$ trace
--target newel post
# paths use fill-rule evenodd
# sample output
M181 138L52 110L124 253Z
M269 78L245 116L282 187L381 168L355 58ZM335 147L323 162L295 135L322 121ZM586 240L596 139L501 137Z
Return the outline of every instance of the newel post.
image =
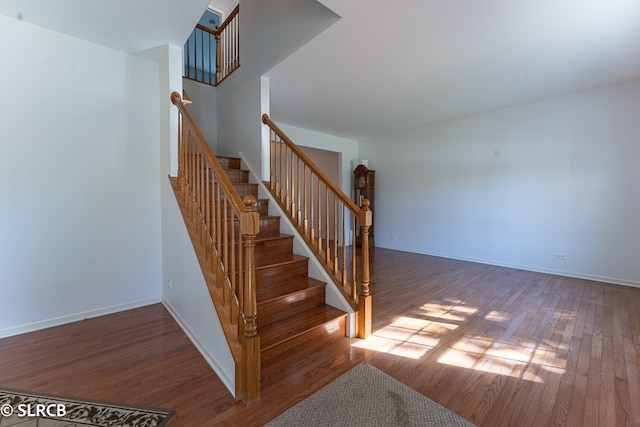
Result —
M220 33L217 28L214 34L216 50L215 53L216 68L214 82L216 86L221 80L221 52Z
M369 229L372 224L372 213L369 207L371 202L367 199L363 199L359 220L361 228L362 265L361 274L361 288L358 305L357 324L357 336L360 338L368 338L371 334L371 326L372 300L369 289L370 278L369 265Z
M247 405L260 400L260 341L257 331L257 308L255 278L255 260L254 256L255 238L259 231L259 214L255 209L256 199L253 195L246 195L243 200L245 208L240 217L240 232L242 236L244 256L243 277L243 304L242 308L243 334L241 341L241 376L240 397Z

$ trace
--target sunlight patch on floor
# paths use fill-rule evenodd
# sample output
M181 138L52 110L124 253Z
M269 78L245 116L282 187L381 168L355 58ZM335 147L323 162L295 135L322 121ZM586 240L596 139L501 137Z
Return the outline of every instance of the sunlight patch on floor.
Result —
M353 346L360 348L371 350L414 359L419 359L438 345L441 336L459 327L454 324L438 322L422 319L400 316L392 323L376 331L366 340L356 342Z
M560 375L565 373L566 361L557 355L555 350L539 343L527 343L518 345L474 337L466 337L453 345L438 358L438 362L449 365L519 378L534 382L544 382L539 374L540 370Z
M445 320L461 322L467 320L467 318L477 312L477 309L461 305L454 305L458 302L452 302L452 305L448 306L437 303L427 303L420 307L420 314L430 317Z

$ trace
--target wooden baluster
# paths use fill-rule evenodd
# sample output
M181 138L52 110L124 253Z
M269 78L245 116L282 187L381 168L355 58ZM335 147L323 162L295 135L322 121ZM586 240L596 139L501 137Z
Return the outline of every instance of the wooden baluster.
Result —
M197 192L197 201L196 205L197 207L199 220L198 224L200 240L200 245L204 244L204 226L202 212L202 200L203 192L202 180L203 162L204 164L202 152L201 150L197 159L197 186L196 184Z
M237 233L235 229L235 215L231 215L230 221L231 225L231 229L229 246L226 250L230 255L230 264L226 264L230 272L229 278L230 282L230 294L231 300L230 302L232 308L233 306L233 298L236 294L237 290L236 283L237 278L236 273L237 273L236 262L236 237ZM234 324L237 320L238 313L231 310L231 319Z
M273 193L277 194L275 183L274 172L276 169L276 165L275 148L276 150L274 132L270 129L270 172L269 170L270 178L270 188ZM266 115L263 115L263 122L264 120Z
M213 170L209 167L207 167L205 178L205 220L207 235L207 239L205 248L206 254L207 259L210 265L212 264L212 249L211 245L212 241L211 236L212 232L211 225L212 225L211 218L211 197L212 177L211 175Z
M347 219L345 209L346 209L344 205L342 205L342 286L345 287L347 286L347 227Z
M290 208L289 216L294 219L294 225L295 221L296 215L295 217L296 201L296 178L295 161L295 157L291 151L290 152L289 160L290 164L290 178L291 182L290 191L291 191L289 199L291 204L289 204Z
M184 194L184 139L183 132L184 132L181 113L178 113L178 186L180 189L181 194Z
M226 77L230 74L231 54L232 49L231 48L231 42L232 38L230 32L226 30L225 35L225 39L226 43L225 50L226 54L225 67L225 77Z
M236 57L235 61L234 68L238 68L240 65L240 17L239 19L237 14L235 19L236 25L236 31L235 29L234 33L236 36L236 51L235 55Z
M278 158L279 164L279 168L277 176L277 180L279 185L280 202L284 203L285 198L284 193L284 184L283 180L284 175L283 170L283 145L278 138L278 145L279 149Z
M187 202L189 202L190 210L192 214L192 220L195 221L195 213L193 207L193 202L192 197L193 199L194 188L193 184L194 180L194 157L193 150L194 150L192 141L191 137L191 133L189 133L190 148L189 155L189 163L188 167L189 175L188 183L189 189L189 195L191 199Z
M310 181L309 186L310 193L309 197L310 203L310 216L309 214L310 222L310 240L313 244L315 241L316 233L315 235L314 209L313 176L312 171L309 172L310 175L309 178Z
M212 40L212 36L209 32L208 35L208 39L207 37L208 43L208 48L209 56L208 54L209 59L208 66L207 71L208 69L208 84L213 84L212 77L212 64L213 56L211 53L212 51L211 46Z
M243 269L245 265L245 251L241 227L238 228L239 234L239 238L237 246L237 257L238 261L237 266L237 275L236 298L237 300L235 309L237 317L240 318L242 314L241 307L244 307L244 273ZM240 321L238 324L238 337L240 340L244 333L244 322Z
M223 194L219 180L216 186L215 198L217 198L216 211L216 242L215 246L217 253L217 274L218 290L222 292L224 287L224 271L222 265L222 261L221 257L220 248L222 240L223 227L222 220L222 201Z
M221 50L220 33L216 32L215 31L214 35L216 46L216 60L215 81L215 85L219 84L221 80Z
M318 176L317 182L318 180L317 191L317 244L318 252L322 254L322 234L321 211L321 201L320 180Z
M219 248L219 251L222 255L222 264L224 267L224 285L223 292L225 306L229 306L231 297L230 292L229 263L229 255L228 251L229 239L229 228L234 226L233 221L229 221L228 212L228 200L226 194L223 192L222 207L221 205L222 215L221 219L223 230L222 241Z
M204 42L204 31L200 30L201 46L201 56L200 60L201 64L201 77L200 82L204 82L204 59L205 55Z
M290 197L291 193L290 182L291 177L290 176L290 169L291 155L289 151L288 147L285 147L285 156L284 160L285 164L285 177L284 175L285 183L285 199L284 201L286 209L290 207Z
M300 209L301 199L300 186L301 188L300 180L301 182L300 175L300 159L296 156L295 165L295 181L299 184L296 186L297 190L295 201L295 209L294 207L295 215L292 217L295 218L296 224L299 228L301 224L301 213Z
M369 208L370 204L369 199L363 199L360 217L362 244L362 253L361 290L358 305L357 334L361 338L368 338L371 334L371 297L369 289L370 274L369 269L369 229L372 224L372 215Z
M357 228L356 223L356 216L352 214L351 223L352 223L351 230L351 269L352 267L351 276L351 290L350 294L352 303L357 301L357 256L356 233Z
M329 208L329 189L325 184L325 264L331 268L330 241L330 230L329 223L330 225Z
M302 221L303 233L304 237L309 235L308 212L308 206L307 202L308 198L307 177L307 168L305 163L303 163L303 209L302 207L303 216Z
M186 60L184 66L183 75L189 78L191 77L190 64L190 37L186 40L185 47L184 47Z
M242 310L243 328L241 365L242 375L242 399L248 404L259 400L260 386L260 339L257 333L257 305L255 281L255 259L254 255L255 237L259 232L259 215L255 208L256 200L254 196L248 195L243 198L245 209L240 218L240 230L243 237L243 243L245 254L244 258L243 303Z
M338 202L335 196L333 198L333 275L337 277L340 270L338 263L338 206Z

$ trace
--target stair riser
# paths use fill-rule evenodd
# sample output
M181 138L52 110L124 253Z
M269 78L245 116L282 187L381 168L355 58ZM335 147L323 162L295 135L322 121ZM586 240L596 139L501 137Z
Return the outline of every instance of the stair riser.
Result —
M256 268L256 283L258 288L267 289L283 286L307 277L308 268L307 259L284 264L278 264L260 268Z
M227 169L225 171L231 182L235 184L238 183L248 183L249 173L250 172L246 170L236 169Z
M285 297L275 299L258 304L258 328L271 324L290 316L304 312L311 308L321 306L325 304L325 286L315 286L317 287L308 288Z
M262 240L256 239L255 244L254 261L256 267L261 267L269 264L280 263L290 261L293 259L293 239L289 236L284 236L281 238ZM236 250L239 245L241 245L241 242L236 242ZM231 248L231 244L229 244L225 247Z
M227 157L218 156L217 158L222 167L226 169L239 169L241 166L241 159L239 158Z
M280 217L260 217L259 224L259 235L264 236L278 236L280 233Z
M246 183L235 183L233 185L236 190L240 196L242 198L247 195L252 195L257 198L258 196L258 184Z
M293 240L292 235L278 239L271 239L263 241L257 240L255 243L255 262L256 266L263 266L269 264L278 263L291 260L293 256Z
M269 213L269 200L267 199L258 199L256 205L256 210L259 214L261 216L267 216Z
M345 338L346 324L346 315L324 324L306 333L269 348L262 351L261 356L261 373L263 379L268 376L275 373L302 358L310 355L317 351L329 343Z

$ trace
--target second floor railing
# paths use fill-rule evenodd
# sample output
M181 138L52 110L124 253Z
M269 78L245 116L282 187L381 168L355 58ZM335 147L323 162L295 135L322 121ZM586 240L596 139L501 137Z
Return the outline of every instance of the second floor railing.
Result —
M372 213L369 208L369 201L364 199L360 208L316 166L300 148L265 114L261 119L270 129L270 177L268 185L270 190L319 261L357 313L356 322L356 334L362 338L367 338L371 332L371 297L369 289L369 229L372 224ZM359 228L362 241L360 255L356 252L356 232Z
M206 84L215 85L216 54L215 56L216 45L215 32L200 24L198 24L185 44L183 49L184 63L183 77Z
M214 30L198 24L184 46L184 64L183 77L203 83L215 86L219 84L240 66L239 51L239 4L230 14L221 25Z
M240 66L240 43L239 39L240 35L239 4L218 28L215 32L216 44L216 62L215 85L218 85Z

